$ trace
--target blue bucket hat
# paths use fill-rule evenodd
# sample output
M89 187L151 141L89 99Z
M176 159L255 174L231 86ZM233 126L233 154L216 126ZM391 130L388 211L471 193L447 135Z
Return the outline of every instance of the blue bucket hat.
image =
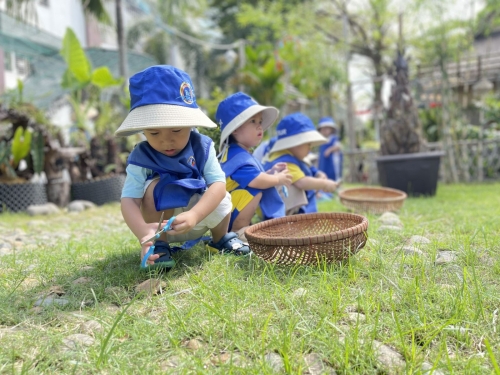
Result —
M319 121L318 125L318 129L325 127L328 127L336 129L337 127L337 126L333 118L331 117L322 117Z
M270 127L278 117L279 112L277 108L264 106L260 105L248 95L242 92L238 92L229 96L220 102L217 109L215 117L217 122L221 128L221 133L219 150L221 150L225 142L232 133L257 113L262 112L263 121L262 126L264 131Z
M276 129L278 138L273 147L271 148L270 153L284 150L304 144L311 144L311 147L317 146L326 143L327 139L322 136L316 129L311 119L302 113L298 112L286 116L281 120Z
M217 126L201 110L197 105L193 85L187 73L172 66L164 65L157 65L148 68L132 76L129 81L129 87L131 102L130 112L115 133L116 136L128 136L142 131L146 129L163 128L192 127L198 126L212 128Z

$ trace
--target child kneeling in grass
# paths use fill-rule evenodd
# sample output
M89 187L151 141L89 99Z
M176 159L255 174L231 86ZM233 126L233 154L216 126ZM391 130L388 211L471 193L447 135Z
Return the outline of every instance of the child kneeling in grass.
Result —
M212 234L212 240L208 246L220 252L241 255L250 253L249 247L241 242L235 233L227 233L231 208L230 195L226 193L225 176L217 161L212 139L195 131L196 126L212 128L217 126L198 108L190 77L183 71L171 66L161 65L150 67L130 77L131 111L115 133L118 137L143 132L146 139L135 147L128 158L127 175L121 198L121 210L126 223L141 243L155 234L163 211L165 220L175 216L170 228L155 244L154 253L147 259L147 264L170 269L175 263L171 256L170 242L183 242L200 238L209 229ZM141 259L145 256L153 241L142 244Z
M327 141L316 129L312 121L305 115L301 113L295 113L284 117L277 126L277 139L270 151L263 168L268 169L279 163L286 163L288 169L292 176L292 185L289 191L289 197L285 200L287 215L298 213L306 213L317 212L317 207L315 194L317 190L322 190L326 192L334 192L337 188L337 184L334 180L327 179L323 173L311 168L303 159L309 154L312 147L320 145L327 142Z
M278 163L266 172L259 161L253 157L250 151L261 143L265 131L272 125L278 116L278 110L273 107L262 106L245 93L238 92L221 101L216 111L216 119L221 127L220 154L221 166L226 176L226 189L231 194L232 206L231 219L229 225L229 229L238 233L240 239L246 240L244 236L244 229L250 225L252 218L260 208L261 219L265 220L285 216L285 207L276 187L282 185L291 185L291 175L287 172L285 163Z

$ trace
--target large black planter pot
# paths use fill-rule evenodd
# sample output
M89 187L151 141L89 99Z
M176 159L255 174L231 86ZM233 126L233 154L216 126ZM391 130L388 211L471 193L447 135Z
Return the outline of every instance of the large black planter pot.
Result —
M379 177L379 181L382 186L397 189L405 192L410 196L432 196L436 193L440 161L445 152L438 151L436 152L427 152L408 154L393 155L381 156L376 159Z
M31 183L28 182L24 183L18 183L14 184L0 183L0 212L6 211L15 212L21 212L26 211L27 207L31 205L39 205L47 203L46 185L41 183Z
M97 205L101 205L106 203L120 201L122 189L125 181L126 175L118 175L114 176L99 178L83 182L73 182L71 188L71 194L72 200L84 200L93 202Z

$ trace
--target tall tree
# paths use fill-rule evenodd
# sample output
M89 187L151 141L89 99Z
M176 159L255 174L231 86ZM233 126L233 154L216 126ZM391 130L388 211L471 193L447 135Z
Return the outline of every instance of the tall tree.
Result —
M491 32L500 29L500 0L486 0L486 3L483 9L479 12L475 21L475 27L476 35L488 36Z
M204 15L207 8L206 0L188 0L184 1L166 0L150 1L150 7L149 11L145 13L145 17L131 26L128 31L127 37L127 41L129 48L140 48L145 52L155 57L158 62L162 64L168 63L172 56L171 56L177 46L181 49L189 65L196 70L197 65L203 62L198 60L203 47L188 40L196 40L201 41L208 38L204 35L204 30L199 21Z

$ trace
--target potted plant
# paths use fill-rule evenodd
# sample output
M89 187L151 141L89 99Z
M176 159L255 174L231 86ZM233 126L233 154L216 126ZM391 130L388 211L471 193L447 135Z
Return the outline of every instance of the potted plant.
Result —
M44 157L45 139L42 127L25 114L14 109L6 109L2 107L0 113L1 132L0 137L0 212L7 210L12 212L25 211L29 205L43 204L47 202L46 185L41 176L44 166Z
M421 152L422 141L421 128L416 106L414 104L409 86L408 73L408 64L401 51L400 50L394 63L393 77L396 84L392 86L389 106L386 112L384 121L381 127L381 156L376 159L379 177L379 181L382 186L393 188L403 191L412 196L428 195L432 196L436 193L440 159L444 152Z
M95 134L90 141L90 149L80 154L78 158L74 159L71 170L72 187L71 191L73 199L89 200L98 205L106 203L120 200L122 187L125 181L124 167L128 153L120 151L123 146L117 142L113 132L121 122L122 116L108 103L101 102L94 123Z
M123 166L121 162L119 148L109 129L120 116L116 112L115 108L111 104L101 101L102 90L121 85L122 80L114 78L108 68L104 66L93 68L73 31L68 27L64 38L61 54L68 66L61 83L62 87L69 90L69 101L72 107L75 120L75 131L72 135L80 135L78 141L74 140L75 146L86 146L87 138L91 137L86 151L79 154L73 158L70 165L71 187L71 199L87 200L99 205L112 201L119 201L125 177ZM94 120L94 129L89 129L88 124L89 120ZM92 111L98 114L92 117ZM93 137L88 136L93 132Z

